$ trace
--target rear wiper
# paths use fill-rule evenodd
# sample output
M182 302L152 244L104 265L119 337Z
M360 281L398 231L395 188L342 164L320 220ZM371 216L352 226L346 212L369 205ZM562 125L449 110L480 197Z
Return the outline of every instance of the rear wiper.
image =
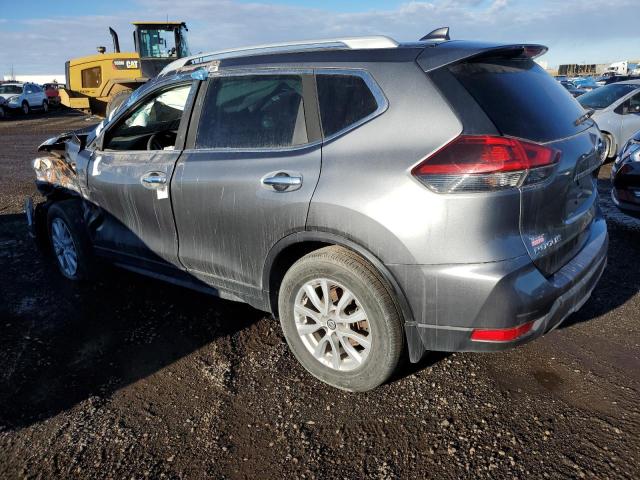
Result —
M595 109L589 109L586 113L577 118L574 122L574 126L578 126L583 123L587 120L595 113Z

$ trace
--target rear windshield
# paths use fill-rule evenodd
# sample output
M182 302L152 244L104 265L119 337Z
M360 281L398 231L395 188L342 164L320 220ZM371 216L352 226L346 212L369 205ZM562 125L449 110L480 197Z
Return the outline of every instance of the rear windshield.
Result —
M480 105L499 130L505 135L541 142L545 142L567 137L582 131L587 125L576 126L574 122L585 112L565 88L531 59L484 59L479 61L459 64L450 67L451 72L464 86Z
M600 109L605 108L640 87L639 85L627 84L611 84L599 88L583 95L578 100L585 108Z

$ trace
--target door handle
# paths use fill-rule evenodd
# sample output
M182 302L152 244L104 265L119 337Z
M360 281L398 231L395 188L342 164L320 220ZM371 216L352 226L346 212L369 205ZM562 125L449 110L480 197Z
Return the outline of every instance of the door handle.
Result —
M278 192L293 191L300 189L302 185L303 181L302 175L298 174L290 174L286 172L279 172L268 174L261 179L261 183L266 187L274 190Z
M167 179L165 173L161 172L148 172L141 177L141 182L144 187L148 189L155 190L163 187L167 184Z

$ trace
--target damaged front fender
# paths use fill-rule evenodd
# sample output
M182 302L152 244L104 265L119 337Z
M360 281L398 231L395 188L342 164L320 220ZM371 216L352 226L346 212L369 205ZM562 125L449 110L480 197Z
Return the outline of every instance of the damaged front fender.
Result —
M49 199L53 196L77 196L86 197L86 180L85 182L88 159L87 154L82 154L87 143L95 130L94 126L85 129L60 135L47 140L38 147L38 151L48 153L48 155L36 158L32 163L36 176L36 186L43 195Z

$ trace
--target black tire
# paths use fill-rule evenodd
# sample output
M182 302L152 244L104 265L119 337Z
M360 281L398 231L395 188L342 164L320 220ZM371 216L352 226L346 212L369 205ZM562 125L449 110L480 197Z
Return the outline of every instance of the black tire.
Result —
M106 111L106 115L107 119L110 116L111 112L116 110L130 95L133 91L128 89L129 90L123 90L117 93L112 97L108 103Z
M27 101L23 101L22 104L22 110L24 115L28 115L30 111L30 107Z
M339 246L331 246L313 252L300 259L286 272L280 288L278 303L280 322L287 342L293 354L305 369L321 381L345 391L368 391L386 382L392 375L403 358L404 344L403 318L391 288L376 269L363 258L351 251ZM359 366L353 370L343 371L332 368L320 362L307 347L298 333L294 311L294 307L298 293L306 283L316 279L327 279L338 283L351 291L367 314L370 344L370 349L367 356Z
M49 110L49 105L47 100L44 100L42 105L42 109L44 113L47 113Z
M3 120L7 118L7 112L3 106L0 106L0 120Z
M82 208L79 200L63 200L55 203L49 207L47 215L47 231L50 245L54 260L61 274L70 280L78 282L89 280L92 276L94 264L90 240L84 224ZM72 274L65 270L59 257L56 252L53 237L53 225L55 220L61 220L67 228L71 236L77 259L77 265L76 270Z

